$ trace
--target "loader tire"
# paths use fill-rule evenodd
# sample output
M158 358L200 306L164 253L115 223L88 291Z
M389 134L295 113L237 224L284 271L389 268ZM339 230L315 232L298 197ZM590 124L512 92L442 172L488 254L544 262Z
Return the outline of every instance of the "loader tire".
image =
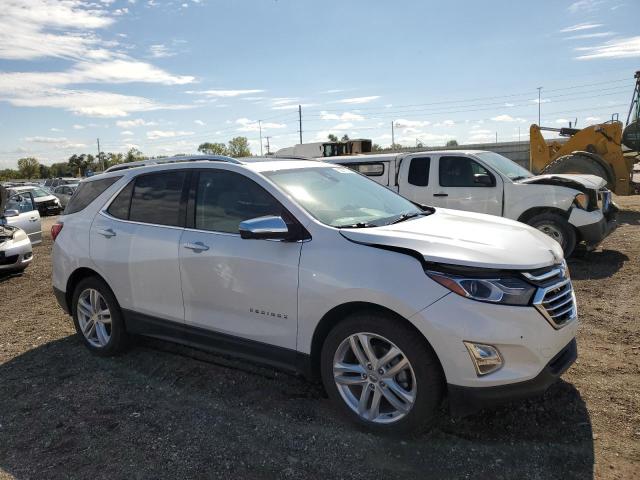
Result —
M607 188L612 189L616 186L612 184L610 176L606 169L596 160L590 156L578 154L571 154L562 156L551 162L543 168L540 174L588 174L597 176L603 178L607 183Z

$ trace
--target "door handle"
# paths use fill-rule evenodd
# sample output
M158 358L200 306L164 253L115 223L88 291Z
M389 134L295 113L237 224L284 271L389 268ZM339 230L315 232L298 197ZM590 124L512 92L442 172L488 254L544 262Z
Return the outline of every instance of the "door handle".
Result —
M29 221L34 222L36 222L38 219L38 217L31 217L30 216Z
M110 228L106 229L101 229L96 232L106 238L110 238L116 236L116 232Z
M184 244L184 248L191 250L197 253L209 250L209 246L206 245L201 242L197 242L193 243L188 243Z
M434 193L433 196L436 197L446 197L449 195L446 193Z

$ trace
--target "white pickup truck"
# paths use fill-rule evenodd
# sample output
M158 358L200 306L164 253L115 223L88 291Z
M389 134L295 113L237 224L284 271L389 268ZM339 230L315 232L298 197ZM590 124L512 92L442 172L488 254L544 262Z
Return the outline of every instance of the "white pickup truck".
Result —
M615 217L618 210L611 198L611 192L605 188L606 181L596 176L572 174L535 175L506 157L490 151L448 151L437 151L332 157L324 158L323 161L343 165L359 172L397 192L416 203L501 216L526 223L542 231L560 243L567 257L579 243L589 249L595 248L616 226Z

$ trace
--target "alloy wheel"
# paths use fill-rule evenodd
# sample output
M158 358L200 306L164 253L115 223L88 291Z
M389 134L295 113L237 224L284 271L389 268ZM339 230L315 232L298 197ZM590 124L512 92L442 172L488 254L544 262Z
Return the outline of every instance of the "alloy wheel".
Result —
M360 332L351 335L342 341L334 355L333 372L335 383L340 394L348 407L364 420L376 423L386 424L398 421L406 416L411 410L415 402L417 390L416 376L406 355L394 344L383 336L374 333Z
M105 299L98 290L88 288L81 293L78 299L77 306L77 316L80 329L86 339L92 346L100 348L104 347L108 344L111 337L112 325L111 313Z
M552 224L541 224L536 226L536 228L547 235L555 240L561 245L563 245L564 238L562 233L560 229L556 226Z

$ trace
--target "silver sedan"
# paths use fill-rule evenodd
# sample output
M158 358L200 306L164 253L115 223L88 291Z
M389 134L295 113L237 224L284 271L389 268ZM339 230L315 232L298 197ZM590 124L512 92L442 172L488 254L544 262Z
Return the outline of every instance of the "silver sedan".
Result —
M0 272L13 271L24 271L33 259L32 247L31 242L28 236L22 229L8 225L0 224Z

